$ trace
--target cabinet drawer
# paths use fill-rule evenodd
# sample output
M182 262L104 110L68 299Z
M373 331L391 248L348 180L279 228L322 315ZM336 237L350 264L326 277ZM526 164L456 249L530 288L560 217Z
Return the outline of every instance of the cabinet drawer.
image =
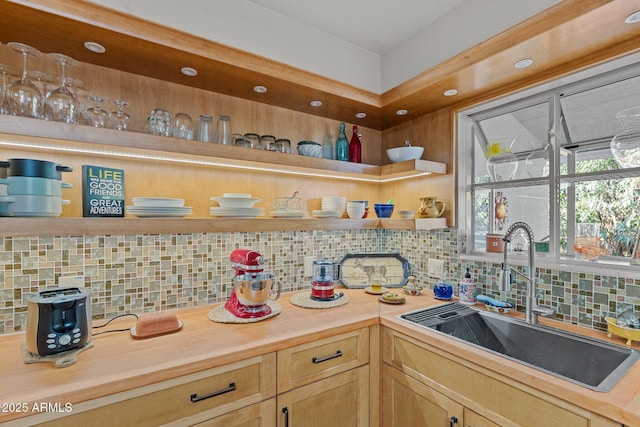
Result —
M278 351L277 356L278 377L277 381L278 393L282 392L368 363L369 359L369 328L364 328L359 330Z
M275 396L275 354L257 357L173 379L74 405L72 415L42 424L48 426L81 427L103 425L117 426L115 425L156 426L180 420L176 425L187 425L194 424ZM29 420L38 421L34 416Z

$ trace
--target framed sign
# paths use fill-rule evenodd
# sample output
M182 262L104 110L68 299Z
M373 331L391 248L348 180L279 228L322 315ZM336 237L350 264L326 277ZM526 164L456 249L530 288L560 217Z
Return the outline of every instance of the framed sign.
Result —
M401 287L405 285L409 274L409 265L407 260L398 253L368 253L366 254L348 254L341 260L340 267L340 280L343 285L348 288L365 288L371 285L373 280L380 281L383 287L390 288Z

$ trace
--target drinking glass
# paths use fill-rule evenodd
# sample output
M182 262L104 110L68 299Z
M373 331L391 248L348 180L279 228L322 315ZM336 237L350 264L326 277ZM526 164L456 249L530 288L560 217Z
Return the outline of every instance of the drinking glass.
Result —
M2 75L2 86L0 96L0 114L11 114L10 100L10 96L8 91L7 76L10 74L16 74L16 71L10 66L6 64L0 64L0 72Z
M600 247L600 223L576 223L576 230L574 248L576 255L579 259L583 259L592 261L598 259L601 250Z
M167 136L172 136L171 125L171 117L169 111L161 108L157 108L151 111L148 122L148 127L149 133L154 135Z
M46 56L51 60L60 64L60 87L47 93L47 106L50 110L51 114L51 119L57 122L71 123L75 123L80 105L75 95L71 92L67 86L67 78L65 74L67 66L74 67L78 64L76 60L60 53L50 53Z
M215 142L219 144L228 145L233 145L231 126L231 117L228 115L218 115L217 118L216 133Z
M214 134L213 129L213 116L204 114L198 117L196 129L196 136L198 141L207 142L213 142L213 138Z
M248 145L250 148L257 149L262 149L262 148L259 135L254 133L246 133L245 135L244 133L244 138L247 142L248 140Z
M11 42L6 45L12 49L22 54L23 60L23 68L21 78L11 83L8 88L11 110L12 114L20 116L36 118L41 118L43 110L44 98L40 90L28 79L27 63L28 57L37 57L41 55L40 51L28 45L17 42Z
M272 151L276 151L276 140L275 136L271 135L262 135L260 139L261 146L263 150Z
M193 140L194 132L194 125L192 120L190 116L186 113L177 113L174 118L173 123L173 127L172 132L174 137L189 140Z
M74 94L69 89L67 85L67 79L65 74L67 66L77 66L77 62L72 58L66 55L58 53L48 53L47 57L60 65L60 74L61 86L47 93L46 98L46 103L50 111L52 120L60 122L71 123L76 123L76 118L79 108L79 104Z
M106 127L107 121L109 115L108 112L101 108L100 104L106 100L102 97L93 95L89 95L88 98L94 102L94 106L87 109L86 111L86 115L90 125L94 127L102 128Z
M108 123L108 127L112 129L121 130L127 130L131 120L129 115L124 112L124 107L128 105L128 102L120 100L113 100L112 102L117 105L117 111L113 112L109 114Z

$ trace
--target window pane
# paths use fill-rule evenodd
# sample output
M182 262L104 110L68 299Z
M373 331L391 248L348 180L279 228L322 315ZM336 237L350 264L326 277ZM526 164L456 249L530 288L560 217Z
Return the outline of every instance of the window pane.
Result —
M623 129L621 124L616 117L616 113L628 108L640 105L640 77L635 77L562 97L561 103L570 138L569 144L577 144L605 139L609 140L617 133Z
M525 222L531 226L536 241L548 240L549 232L549 190L546 185L509 188L494 190L478 191L475 196L475 204L474 209L475 217L474 250L484 251L485 247L485 237L486 233L499 234L504 234L512 223L521 221Z

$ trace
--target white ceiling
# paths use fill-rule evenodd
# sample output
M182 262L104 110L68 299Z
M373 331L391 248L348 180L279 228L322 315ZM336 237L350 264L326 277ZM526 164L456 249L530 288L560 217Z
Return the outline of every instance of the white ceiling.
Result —
M375 93L383 93L427 70L563 0L261 0L88 0L95 3L190 33Z
M312 1L288 0L248 0L292 19L365 49L381 55L412 36L464 0L334 0Z

